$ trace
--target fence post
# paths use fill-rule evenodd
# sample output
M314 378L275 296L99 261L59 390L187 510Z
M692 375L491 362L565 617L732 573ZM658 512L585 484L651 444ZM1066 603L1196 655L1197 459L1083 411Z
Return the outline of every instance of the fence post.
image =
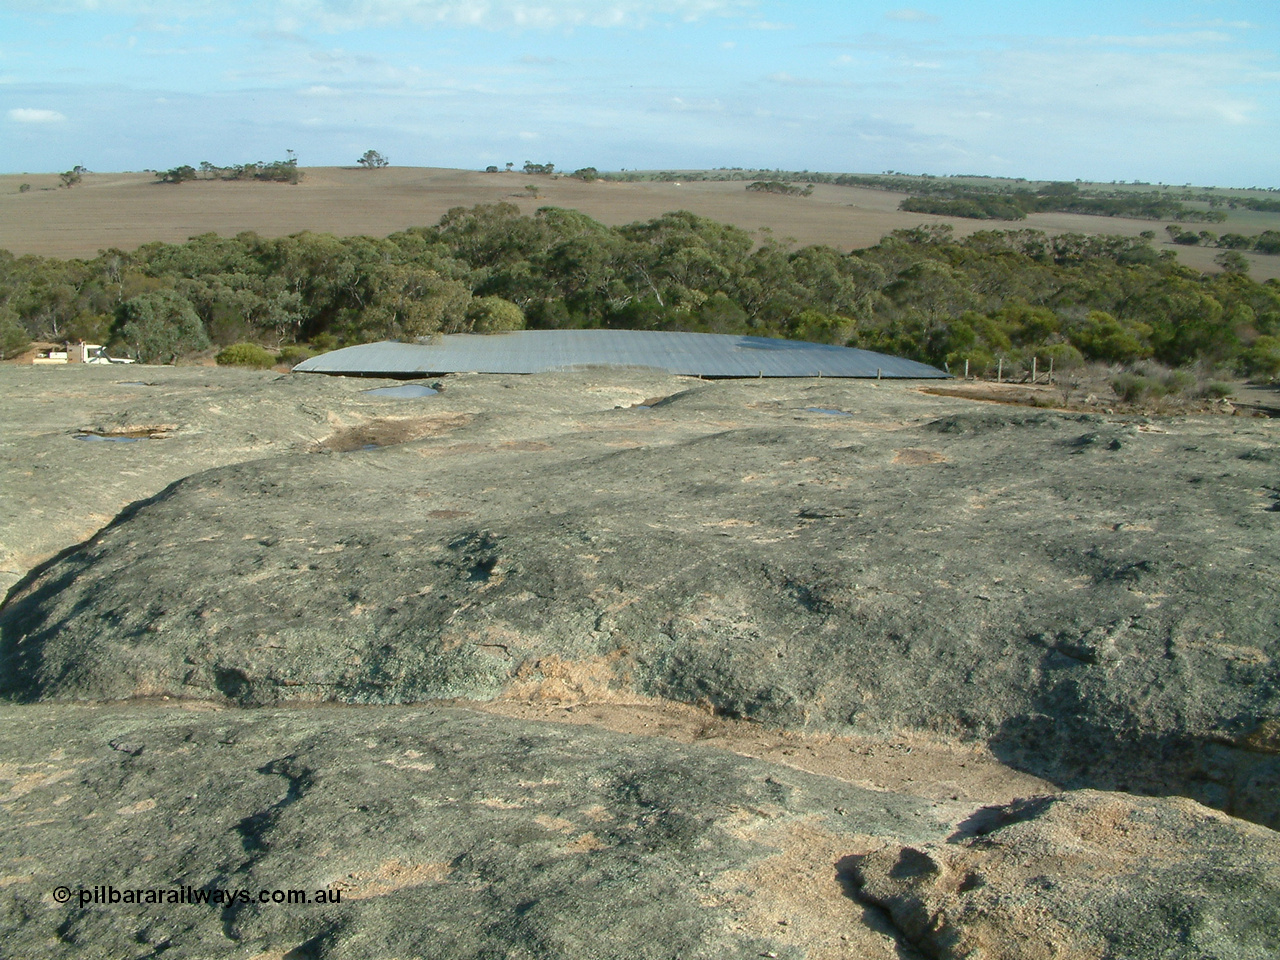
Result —
M1037 383L1038 375L1038 357L1033 357L1033 364L1032 377L1031 381L1033 385Z
M964 379L967 380L969 379L969 364L970 362L967 358L965 361L964 375Z
M1003 358L998 359L998 373L997 382L1002 384L1002 378Z

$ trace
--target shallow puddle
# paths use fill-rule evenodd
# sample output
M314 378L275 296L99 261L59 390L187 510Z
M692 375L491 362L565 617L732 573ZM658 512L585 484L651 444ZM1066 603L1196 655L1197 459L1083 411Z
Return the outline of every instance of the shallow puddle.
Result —
M806 412L810 412L819 413L827 415L840 416L853 416L848 412L836 409L819 407L805 407Z
M419 398L438 394L437 390L423 384L405 384L400 386L379 388L362 391L363 395L397 399Z
M105 436L97 434L77 434L74 438L78 440L93 442L112 442L131 443L136 442L143 438L128 436Z

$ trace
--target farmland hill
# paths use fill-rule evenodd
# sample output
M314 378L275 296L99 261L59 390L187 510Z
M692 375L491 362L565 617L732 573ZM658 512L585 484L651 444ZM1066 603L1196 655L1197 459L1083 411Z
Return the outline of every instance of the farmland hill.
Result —
M75 188L60 190L58 174L0 175L0 250L45 256L89 258L110 247L130 250L151 241L181 242L208 231L229 237L247 229L271 238L307 231L382 237L402 229L436 223L449 208L510 201L528 215L544 205L574 209L610 226L646 220L680 209L751 231L759 240L791 238L798 245L823 244L842 250L872 246L893 230L938 223L952 224L957 237L1009 224L900 210L906 192L819 182L805 198L750 190L739 180L641 180L633 182L585 181L571 177L391 166L377 171L353 167L305 168L299 184L212 180L166 184L150 173L87 173ZM1156 231L1160 245L1197 270L1214 270L1214 248L1173 244L1164 229L1174 222L1063 212L1033 213L1016 226L1057 233L1109 234L1136 238L1142 231ZM1237 230L1249 235L1280 226L1280 214L1232 209L1226 223L1214 226L1215 233ZM1249 254L1254 279L1280 278L1280 258Z

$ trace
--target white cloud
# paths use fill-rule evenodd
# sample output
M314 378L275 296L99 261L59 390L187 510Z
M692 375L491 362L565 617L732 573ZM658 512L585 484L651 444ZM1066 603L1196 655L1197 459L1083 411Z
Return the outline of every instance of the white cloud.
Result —
M317 24L326 30L339 31L407 22L425 26L478 27L488 29L556 29L576 27L636 27L662 20L694 21L706 18L741 15L756 5L750 0L564 0L365 0L356 4L343 0L282 0L282 5L295 13L302 21Z
M786 72L776 72L768 75L766 79L775 84L786 87L821 88L828 88L849 87L849 83L845 81L827 80L811 77L798 77Z
M1224 52L1175 52L1147 53L1069 46L1058 51L1051 48L1008 52L992 66L996 69L987 77L989 86L1000 90L1004 100L1017 103L1028 113L1043 111L1063 125L1082 121L1094 125L1174 129L1213 124L1240 125L1252 122L1258 101L1238 87L1250 87L1250 58Z
M226 4L215 0L188 0L184 4L175 6L160 0L6 0L4 6L20 10L30 10L44 15L88 12L129 16L165 16L182 19L202 15L217 15L220 11L225 13Z
M905 8L886 12L885 19L897 22L916 23L937 22L939 17L916 9Z
M718 99L677 97L670 98L670 108L674 111L685 113L713 113L717 114L725 112L724 104Z
M1259 24L1248 21L1231 21L1220 19L1211 19L1213 20L1177 22L1168 25L1174 28L1189 28L1193 29L1202 27L1244 30L1254 30L1259 29Z
M8 111L8 118L15 122L33 124L45 124L62 122L67 119L63 114L57 111L45 109L16 108Z
M258 30L253 34L256 38L265 42L278 42L306 46L310 45L310 41L301 33L295 30L289 31L278 29L271 30Z
M343 92L336 88L325 85L316 85L301 90L300 93L305 96L318 97L330 97L339 95Z
M552 29L580 26L609 27L635 27L662 20L694 21L710 17L744 15L758 7L758 0L276 0L271 15L281 24L312 24L329 31L341 31L409 22L427 26L471 26L489 29ZM177 8L160 0L6 0L6 6L48 14L88 12L138 16L167 16L173 19L226 18L229 4L223 0L189 0ZM235 4L249 17L256 12L250 4ZM287 25L280 32L293 32Z
M1218 44L1230 42L1233 37L1219 31L1198 31L1194 32L1148 35L1122 36L1096 36L1084 38L1076 42L1086 45L1102 44L1140 48L1201 47L1210 44Z

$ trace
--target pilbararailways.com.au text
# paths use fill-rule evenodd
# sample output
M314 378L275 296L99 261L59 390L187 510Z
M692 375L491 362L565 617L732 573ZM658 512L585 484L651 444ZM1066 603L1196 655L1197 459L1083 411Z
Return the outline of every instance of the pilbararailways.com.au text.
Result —
M203 888L188 886L178 886L163 888L118 888L112 885L97 885L87 888L55 887L52 898L57 902L65 904L74 900L81 908L96 905L191 905L224 907L253 904L307 905L336 904L341 902L341 889L335 888L314 890L296 889L291 890L265 889L260 890Z

